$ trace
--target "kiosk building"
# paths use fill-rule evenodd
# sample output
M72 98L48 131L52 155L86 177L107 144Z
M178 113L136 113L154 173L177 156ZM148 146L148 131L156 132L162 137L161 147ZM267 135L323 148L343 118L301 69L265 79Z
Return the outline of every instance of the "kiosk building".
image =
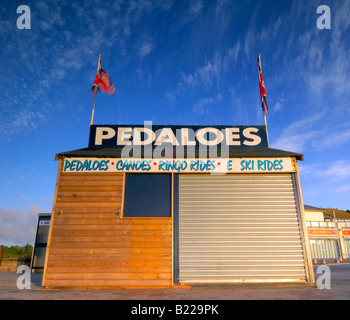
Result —
M153 126L148 123L143 126L119 125L91 125L90 130L89 147L57 154L58 172L43 277L43 285L49 287L130 287L169 286L199 284L301 284L312 285L314 281L297 161L304 159L302 154L269 148L265 126Z

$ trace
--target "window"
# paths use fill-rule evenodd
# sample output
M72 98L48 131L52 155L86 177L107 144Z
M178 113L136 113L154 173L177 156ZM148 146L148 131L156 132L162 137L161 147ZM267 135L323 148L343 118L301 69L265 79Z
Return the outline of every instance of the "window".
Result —
M141 174L126 174L124 204L124 217L171 217L171 174L149 174L143 173Z

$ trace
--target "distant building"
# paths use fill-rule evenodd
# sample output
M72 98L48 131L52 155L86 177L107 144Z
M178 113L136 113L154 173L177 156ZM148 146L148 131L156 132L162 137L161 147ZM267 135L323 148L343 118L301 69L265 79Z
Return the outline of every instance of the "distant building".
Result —
M304 208L306 223L313 262L322 262L322 263L334 260L336 262L348 261L350 257L350 213L342 210L329 208L321 208L305 205Z
M304 205L304 208L306 221L323 221L344 220L350 220L350 212L345 211L337 209L329 208L313 207L315 206Z

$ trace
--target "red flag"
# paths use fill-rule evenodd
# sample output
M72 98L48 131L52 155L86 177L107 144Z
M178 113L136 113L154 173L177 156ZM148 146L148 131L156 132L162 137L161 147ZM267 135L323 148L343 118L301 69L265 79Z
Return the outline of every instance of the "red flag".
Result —
M268 110L267 102L266 95L267 97L266 90L262 73L261 62L260 58L260 54L259 54L257 59L258 61L259 83L262 107L262 109L264 113L265 116Z
M111 80L108 74L102 69L100 69L95 78L92 88L92 93L95 93L99 91L100 90L104 93L106 93L110 95L113 95L115 91L114 85Z

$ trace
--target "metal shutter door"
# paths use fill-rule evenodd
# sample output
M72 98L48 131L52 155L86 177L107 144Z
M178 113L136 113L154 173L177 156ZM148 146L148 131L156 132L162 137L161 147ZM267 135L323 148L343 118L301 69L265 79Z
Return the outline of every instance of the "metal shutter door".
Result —
M291 174L234 174L218 175L196 174L179 175L179 283L234 283L293 282L306 283L307 279L305 267L292 178Z

